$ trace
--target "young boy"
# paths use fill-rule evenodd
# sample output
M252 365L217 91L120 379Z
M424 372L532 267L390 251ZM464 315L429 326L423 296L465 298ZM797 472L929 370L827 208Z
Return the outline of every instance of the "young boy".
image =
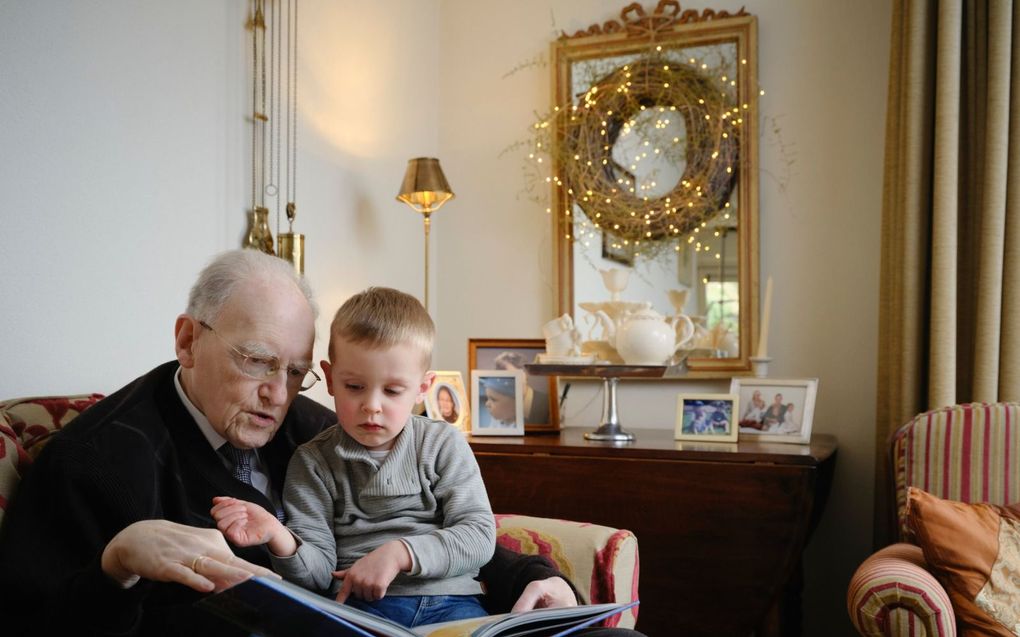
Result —
M328 361L320 362L340 422L299 448L289 464L284 490L287 528L261 506L230 498L215 498L211 512L221 532L237 546L268 543L274 569L286 578L312 590L328 590L339 601L411 626L486 615L478 599L483 590L474 578L495 550L495 522L477 464L463 434L446 423L410 414L416 402L422 400L435 376L429 371L435 328L424 307L413 296L388 288L369 288L346 301L336 314L331 327Z

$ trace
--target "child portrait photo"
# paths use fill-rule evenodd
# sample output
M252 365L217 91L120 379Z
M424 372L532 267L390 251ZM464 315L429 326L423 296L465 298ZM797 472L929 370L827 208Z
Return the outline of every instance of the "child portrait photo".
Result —
M523 371L491 370L472 370L472 408L473 416L471 432L475 435L494 435L503 436L524 434L524 394L525 380Z
M470 431L470 411L462 375L459 371L436 371L433 384L426 396L425 405L426 415L430 418L447 422L454 425L463 431Z

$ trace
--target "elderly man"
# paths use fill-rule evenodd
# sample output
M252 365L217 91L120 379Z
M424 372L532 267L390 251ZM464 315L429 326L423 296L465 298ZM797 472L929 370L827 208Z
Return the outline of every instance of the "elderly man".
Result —
M176 361L159 366L86 411L50 442L21 484L0 530L0 597L3 601L5 633L16 634L227 635L239 632L191 604L203 594L224 588L253 574L267 574L268 556L260 546L232 551L208 514L213 496L227 495L259 503L272 512L281 512L279 496L288 461L295 448L337 420L333 412L298 394L318 380L312 368L315 308L309 288L285 261L252 250L223 253L204 269L190 294L188 308L175 322ZM542 561L501 551L485 569L491 605L524 608L575 603L569 585Z

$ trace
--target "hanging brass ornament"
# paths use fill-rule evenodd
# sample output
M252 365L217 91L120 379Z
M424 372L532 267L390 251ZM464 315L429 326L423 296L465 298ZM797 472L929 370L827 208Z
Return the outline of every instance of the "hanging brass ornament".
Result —
M271 254L275 254L274 247L274 241L268 223L268 217L269 209L257 206L251 211L250 216L249 229L243 247L259 250Z
M296 204L291 202L286 205L287 216L290 223L290 228L288 232L279 234L279 241L278 245L279 251L278 256L291 262L299 274L304 274L304 243L305 235L293 232L292 224L296 215Z
M290 261L300 274L304 272L304 235L293 232L296 209L297 67L297 0L251 0L251 20L248 25L252 32L251 81L252 152L251 159L251 209L244 247L257 249ZM273 237L268 221L270 207L275 203L277 242L275 251ZM289 224L288 232L280 232L280 209L282 201L287 201L286 213ZM285 176L285 194L281 186L281 176ZM286 137L282 144L281 136L285 131Z

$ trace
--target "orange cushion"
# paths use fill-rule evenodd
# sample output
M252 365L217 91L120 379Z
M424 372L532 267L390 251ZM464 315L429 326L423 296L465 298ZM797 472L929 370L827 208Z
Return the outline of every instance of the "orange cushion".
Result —
M941 499L915 487L910 487L907 494L906 521L931 570L947 590L953 605L962 635L999 635L1006 637L1020 634L1020 572L1020 504L1007 507L983 503L971 504Z

